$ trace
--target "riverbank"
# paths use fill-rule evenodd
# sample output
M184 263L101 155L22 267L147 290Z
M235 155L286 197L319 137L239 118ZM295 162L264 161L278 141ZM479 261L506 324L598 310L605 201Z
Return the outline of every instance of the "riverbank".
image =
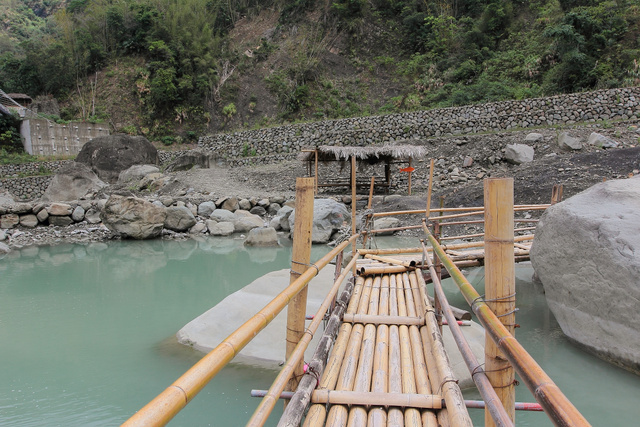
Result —
M423 208L426 199L430 157L435 160L432 206L439 205L441 199L446 207L483 205L483 178L510 176L514 178L515 203L520 204L545 203L549 201L553 184L563 184L565 199L603 180L623 179L640 173L640 129L637 122L626 121L613 124L574 125L560 133L560 129L542 129L484 134L432 138L415 142L427 146L428 152L425 158L414 161L415 170L412 174L412 198L407 195L407 173L392 169L392 199L383 194L376 195L375 210L382 211ZM276 163L232 167L222 161L207 169L194 168L190 170L165 174L168 184L154 191L130 185L113 185L87 199L70 204L74 211L76 206L84 206L85 214L93 207L101 206L111 193L136 196L167 206L188 206L197 217L197 206L205 201L218 202L230 198L245 200L243 209L250 210L261 203L266 212L261 215L266 226L276 213L267 211L272 200L277 200L280 207L284 201L292 201L295 191L295 179L308 173L306 165L296 160L287 160ZM0 232L0 241L9 248L75 242L99 241L118 238L95 220L91 222L84 217L63 227L41 222L24 226L13 218L13 224ZM506 146L523 143L535 150L532 161L516 164L506 160ZM347 204L351 203L350 191L346 187L330 191L321 191L318 197L330 197ZM197 233L164 231L161 236L166 239L184 239L208 231L200 225L196 229ZM562 149L559 144L560 135L565 132L582 143L580 149ZM593 132L615 141L616 147L604 148L600 145L587 143ZM324 166L323 173L333 175L345 173L338 161ZM17 215L25 214L39 204L33 200L28 208L20 201ZM360 193L358 209L364 208L367 196ZM0 207L0 216L14 213L9 209ZM207 218L197 219L202 224Z

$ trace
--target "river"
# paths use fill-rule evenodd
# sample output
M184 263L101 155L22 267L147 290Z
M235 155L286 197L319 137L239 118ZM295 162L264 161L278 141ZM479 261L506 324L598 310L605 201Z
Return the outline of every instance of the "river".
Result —
M196 241L127 241L46 247L29 247L11 253L0 261L0 338L3 347L0 358L0 425L17 426L117 426L164 389L201 357L199 353L176 343L174 335L181 327L232 293L269 271L289 267L290 247L275 249L244 248L240 239L211 239ZM522 325L515 335L593 425L635 425L640 417L640 377L610 365L578 349L565 339L545 303L542 291L530 282L531 266L519 266L517 270L518 284L518 323ZM259 402L249 396L250 389L267 389L276 372L258 367L232 364L221 372L169 425L176 426L227 426L244 425ZM517 425L552 425L542 413L517 413ZM525 386L519 385L517 400L534 401ZM482 287L482 269L469 272L472 281ZM476 425L483 425L482 411L470 410ZM311 259L317 259L327 251L326 247L314 247ZM452 301L462 306L461 296L452 296ZM456 286L447 283L448 292L453 295ZM464 395L469 398L477 398L472 390Z

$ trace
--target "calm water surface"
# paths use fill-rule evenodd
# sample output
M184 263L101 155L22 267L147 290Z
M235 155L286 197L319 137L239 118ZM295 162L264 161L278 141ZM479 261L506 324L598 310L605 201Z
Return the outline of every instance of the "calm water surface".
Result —
M31 426L117 426L170 384L202 356L175 342L174 335L181 327L232 293L265 273L289 266L290 248L270 249L245 249L240 241L231 239L208 239L200 241L111 242L107 244L71 245L22 249L0 260L0 425ZM530 281L531 267L522 267L518 270L518 321L522 326L516 333L530 352L593 425L601 425L636 425L640 416L640 377L611 366L577 349L564 339L555 320L546 307L542 293ZM245 425L259 401L249 397L250 389L267 389L277 372L251 366L231 365L220 373L209 386L170 423L174 426L224 426ZM544 414L518 414L518 425L551 425ZM522 385L518 387L518 400L532 401L530 392ZM471 281L482 286L482 270L471 271ZM483 425L482 411L472 410L475 424ZM311 255L314 260L323 255L327 249L318 246ZM474 393L464 393L469 398L475 398Z

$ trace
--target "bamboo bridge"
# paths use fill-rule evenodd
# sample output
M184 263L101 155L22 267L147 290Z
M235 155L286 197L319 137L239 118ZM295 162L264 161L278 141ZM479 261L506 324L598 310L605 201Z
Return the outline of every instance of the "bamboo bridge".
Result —
M122 425L129 426L165 425L261 330L287 305L286 361L269 390L254 392L263 398L247 425L263 426L281 398L289 400L277 426L472 426L468 407L485 408L485 425L514 426L516 409L543 410L555 425L584 426L590 425L514 337L515 317L515 289L514 262L527 261L533 234L526 234L532 227L514 228L515 221L535 223L535 219L514 219L514 212L544 209L550 205L513 205L513 181L509 179L489 179L485 181L485 207L430 209L430 193L425 210L368 214L367 223L383 215L422 215L421 223L407 228L421 229L425 236L412 248L380 249L356 248L356 242L373 239L377 232L366 226L313 264L309 261L314 178L299 178L296 197L296 215L290 285L164 391ZM461 324L471 313L449 306L440 281L443 276L451 276L485 331L485 363L479 363L461 332ZM449 328L482 399L478 401L465 400L449 362L442 338L443 327ZM335 258L335 282L318 311L311 317L306 312L307 283ZM468 217L483 216L484 233L457 237L470 241L448 244L439 232L449 225L479 222ZM459 268L485 265L485 295L479 295L461 272ZM515 403L515 373L529 389L537 403ZM304 352L315 334L322 335L312 360L307 364L303 363ZM343 251L350 246L353 256L343 269ZM433 296L429 295L427 284L433 285Z

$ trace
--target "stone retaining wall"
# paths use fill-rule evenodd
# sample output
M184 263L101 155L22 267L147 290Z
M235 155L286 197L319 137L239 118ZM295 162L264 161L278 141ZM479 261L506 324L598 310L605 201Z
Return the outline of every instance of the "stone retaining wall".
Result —
M506 130L521 128L537 128L549 126L564 126L578 123L636 119L640 118L640 87L605 90L516 101L506 101L477 105L420 111L407 113L336 120L292 125L226 134L211 135L200 138L199 145L203 148L235 162L250 158L247 153L263 156L291 155L297 153L301 148L322 145L351 145L362 146L374 143L384 143L432 137Z
M23 200L32 200L41 197L48 186L53 176L49 175L47 176L35 176L20 178L16 178L0 179L0 188L4 188L8 190L17 198Z

